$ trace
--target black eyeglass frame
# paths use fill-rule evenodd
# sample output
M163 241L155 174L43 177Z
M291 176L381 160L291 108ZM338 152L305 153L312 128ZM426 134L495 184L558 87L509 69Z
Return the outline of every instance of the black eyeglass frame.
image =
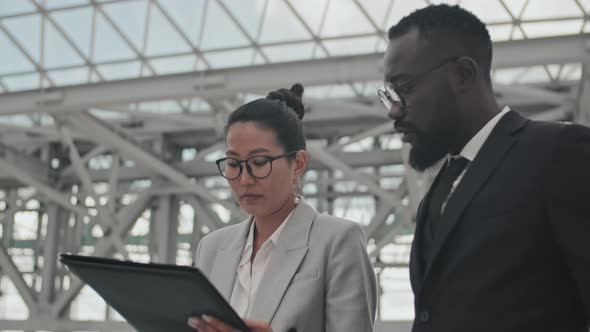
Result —
M391 82L385 82L377 88L377 94L380 101L388 111L391 111L391 107L395 105L397 107L402 110L405 108L406 104L405 99L401 96L405 93L400 93L400 91L405 91L408 86L417 84L421 80L426 77L431 73L449 63L458 61L461 57L459 56L454 56L445 59L432 68L418 74L399 85L394 87ZM390 103L390 106L386 105Z
M221 158L215 161L217 165L219 171L222 177L226 178L228 180L234 180L238 178L242 175L243 169L244 168L241 164L245 164L248 172L251 177L258 179L263 179L268 177L272 172L272 162L278 159L289 157L293 155L300 150L295 150L276 156L255 155L248 158L244 160L237 159L232 157L227 157ZM262 177L255 176L252 171L249 161L255 158L266 158L270 164L270 168L268 174ZM229 178L224 175L220 164L228 160L234 160L238 164L239 170L236 177Z

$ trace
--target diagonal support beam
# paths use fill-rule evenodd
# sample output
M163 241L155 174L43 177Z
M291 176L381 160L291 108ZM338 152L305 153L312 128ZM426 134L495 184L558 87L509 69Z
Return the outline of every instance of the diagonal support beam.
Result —
M109 234L105 234L105 237L98 239L95 246L94 256L108 256L112 254L115 242L121 240L126 237L136 221L146 208L152 202L153 197L146 191L138 197L135 202L123 208L117 213L117 217L121 222L113 226L113 231ZM77 278L73 278L69 289L57 297L52 306L51 317L58 318L66 307L78 294L85 284Z
M0 266L4 274L6 274L12 281L22 299L27 306L30 312L30 315L33 316L38 312L38 306L36 294L29 287L18 269L12 260L6 249L4 245L0 244Z
M86 112L82 112L68 117L67 120L72 126L84 131L97 142L101 142L120 152L137 163L141 167L148 169L162 176L171 182L184 188L190 191L209 202L219 204L231 211L233 217L239 216L243 216L243 212L235 205L230 202L221 200L212 195L206 188L199 184L193 179L188 178L186 175L140 147L136 144L126 139Z

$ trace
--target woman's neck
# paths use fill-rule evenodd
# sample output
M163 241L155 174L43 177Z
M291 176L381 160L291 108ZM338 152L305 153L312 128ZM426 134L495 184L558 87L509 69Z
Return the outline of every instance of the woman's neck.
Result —
M294 198L288 200L281 208L267 216L254 216L255 227L254 240L254 247L257 249L276 231L295 207L296 205Z

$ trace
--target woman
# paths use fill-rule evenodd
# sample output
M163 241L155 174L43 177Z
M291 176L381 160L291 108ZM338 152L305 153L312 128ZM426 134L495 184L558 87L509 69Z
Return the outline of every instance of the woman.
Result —
M308 159L301 120L305 114L301 98L304 88L298 83L290 90L282 89L270 93L266 98L255 100L240 107L230 115L225 130L226 157L216 161L219 171L228 181L236 200L251 217L241 223L218 230L203 238L198 246L196 264L225 297L240 316L247 318L246 322L253 331L302 332L334 331L341 332L372 332L376 303L376 289L374 273L367 254L364 232L358 223L331 216L320 214L302 198L300 180L308 164ZM189 318L189 325L201 332L236 331L211 316Z

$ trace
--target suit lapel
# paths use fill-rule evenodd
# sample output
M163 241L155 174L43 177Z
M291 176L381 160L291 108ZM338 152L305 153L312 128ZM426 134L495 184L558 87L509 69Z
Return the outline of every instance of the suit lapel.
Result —
M410 279L414 293L418 293L422 283L426 266L422 258L424 224L427 217L427 207L432 194L432 190L438 181L440 176L440 171L445 166L443 162L437 174L420 204L418 208L416 219L417 220L414 238L412 242L410 256Z
M239 230L227 241L228 245L219 250L210 276L210 279L215 286L228 302L231 296L236 275L237 267L242 255L250 225L252 221L252 216L239 224Z
M250 315L252 319L256 319L271 322L278 307L295 273L299 267L308 250L308 240L311 227L317 211L310 206L302 199L295 209L288 222L279 237L277 246L274 249L267 265L259 287L254 299L255 304Z
M428 278L430 271L447 239L459 220L464 210L493 173L493 172L516 141L512 134L522 127L527 120L516 113L511 111L506 114L498 123L467 170L453 193L447 203L438 225L439 234L433 244L433 253L430 260L427 263L424 278Z

